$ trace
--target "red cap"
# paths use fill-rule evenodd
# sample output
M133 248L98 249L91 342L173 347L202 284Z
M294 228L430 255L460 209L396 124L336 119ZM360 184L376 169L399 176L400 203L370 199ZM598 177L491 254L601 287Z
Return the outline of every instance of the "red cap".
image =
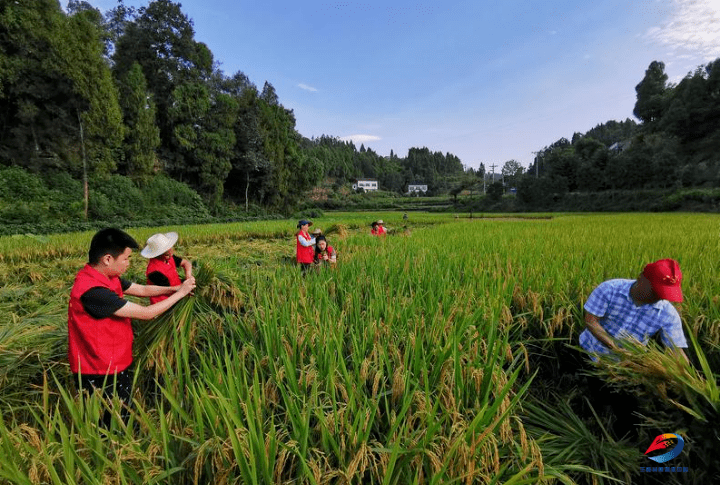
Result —
M679 302L683 301L683 297L681 287L682 274L678 262L672 259L663 259L646 265L643 271L643 275L649 280L654 291L659 298L673 302Z

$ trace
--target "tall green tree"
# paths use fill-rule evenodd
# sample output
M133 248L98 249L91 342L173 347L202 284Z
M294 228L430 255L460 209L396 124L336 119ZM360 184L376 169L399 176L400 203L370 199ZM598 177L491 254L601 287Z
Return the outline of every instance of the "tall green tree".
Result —
M578 158L577 184L580 191L596 191L606 188L605 177L605 172L609 158L609 153L607 148L603 143L588 136L583 136L575 145L575 152Z
M137 18L125 24L115 46L113 70L117 79L122 79L136 61L141 66L150 92L157 107L157 124L160 130L161 144L159 151L171 171L179 170L185 163L175 149L175 116L177 112L173 104L176 100L177 88L188 83L192 85L207 84L213 74L213 61L211 52L204 44L195 41L192 21L182 12L180 4L165 0L157 0L138 10ZM184 87L184 91L194 88Z
M292 111L285 109L281 104L271 104L276 96L273 89L268 88L269 82L261 95L260 112L260 127L263 139L263 153L270 165L267 183L264 184L263 199L267 205L286 212L290 211L295 204L301 200L303 194L318 183L322 175L322 164L318 159L303 152L300 147L301 136L295 131L295 118Z
M235 99L238 105L237 116L233 127L236 140L231 159L232 168L225 182L225 190L230 196L243 201L248 211L251 198L259 201L263 181L267 180L266 175L269 170L270 164L263 152L263 140L260 128L260 101L257 89L243 73L239 72L230 78L222 80L223 90Z
M178 85L173 95L173 103L170 111L171 121L174 127L174 143L184 162L182 166L176 165L174 176L188 181L204 195L211 208L217 208L222 198L225 181L232 167L230 161L235 141L233 127L237 114L237 103L232 97L226 94L211 93L205 84L197 82Z
M117 92L108 67L102 58L103 48L100 13L93 8L83 8L68 16L61 11L58 3L50 0L30 0L26 2L5 2L0 13L0 53L2 98L0 102L2 114L2 132L0 136L0 157L11 163L23 165L37 171L52 168L71 170L81 167L85 184L85 205L87 213L88 173L110 174L115 168L115 157L122 138L123 130Z
M87 110L88 102L76 93L58 51L62 31L67 28L65 17L56 0L30 0L23 2L3 2L0 12L0 160L6 164L16 164L39 170L49 165L63 168L73 139L77 133L77 110Z
M663 62L653 61L649 66L642 81L636 86L637 100L633 112L636 117L646 124L659 120L661 118L666 107L667 95L667 85L668 77L665 71L665 66Z
M83 131L88 147L87 155L93 167L93 171L103 174L110 174L116 170L116 157L123 138L122 112L119 105L117 89L110 70L103 57L104 45L101 32L101 18L98 10L85 9L67 18L67 24L60 37L59 49L61 62L64 70L73 83L73 90L87 102L87 109L82 112Z
M119 83L120 99L125 127L125 136L123 145L124 153L124 159L120 165L120 173L128 175L137 180L147 180L154 172L157 157L156 150L160 144L159 130L156 124L156 107L148 90L141 66L136 62Z
M501 172L505 180L507 186L515 187L523 173L524 169L520 163L513 159L505 162L501 170Z

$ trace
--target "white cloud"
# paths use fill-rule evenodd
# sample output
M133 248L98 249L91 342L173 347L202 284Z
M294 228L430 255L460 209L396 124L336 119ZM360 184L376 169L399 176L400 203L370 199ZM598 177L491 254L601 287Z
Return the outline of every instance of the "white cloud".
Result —
M649 29L646 33L646 38L662 45L691 52L697 56L706 60L712 60L720 56L720 0L673 0L674 6L673 12L662 26Z
M300 88L307 91L314 92L315 92L319 91L315 88L311 86L301 83L297 85Z
M340 138L343 141L351 141L354 143L365 143L373 141L378 141L382 139L381 137L373 135L363 134L356 134L354 135L345 136Z

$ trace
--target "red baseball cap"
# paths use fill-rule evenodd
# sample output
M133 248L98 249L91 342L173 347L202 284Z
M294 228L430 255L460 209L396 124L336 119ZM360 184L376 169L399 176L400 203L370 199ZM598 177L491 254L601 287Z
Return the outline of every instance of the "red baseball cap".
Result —
M649 280L654 291L661 299L667 300L673 302L679 302L683 301L683 297L681 287L682 274L678 262L672 259L663 259L646 265L643 271L643 275Z

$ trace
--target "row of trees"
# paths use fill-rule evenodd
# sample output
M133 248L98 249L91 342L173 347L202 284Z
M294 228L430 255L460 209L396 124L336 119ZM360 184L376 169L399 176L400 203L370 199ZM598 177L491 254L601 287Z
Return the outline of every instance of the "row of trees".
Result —
M192 22L182 13L180 5L168 0L157 0L138 10L120 4L104 15L85 2L71 0L64 13L57 0L26 0L22 2L2 2L0 13L0 165L22 167L32 172L57 171L85 179L114 174L129 176L140 186L161 171L197 190L211 208L219 206L225 194L247 203L251 201L284 211L322 177L322 165L301 148L302 138L296 130L293 112L282 106L272 85L266 82L261 91L240 71L229 77L219 70L208 46L195 40Z
M403 193L412 182L426 183L435 194L446 189L450 178L464 172L458 156L413 147L403 159L391 152L389 158L330 136L308 140L296 132L294 113L282 106L272 85L267 81L260 91L241 71L229 76L219 70L210 48L195 40L192 22L182 11L180 5L169 0L157 0L137 10L121 3L103 15L85 1L70 0L64 12L57 0L29 0L21 2L3 2L0 12L0 166L20 167L34 174L61 173L84 180L85 214L88 210L89 181L96 184L112 175L128 176L140 187L159 174L165 174L199 191L206 205L216 212L226 198L248 206L250 202L287 213L307 190L326 177L341 185L363 177L377 178L384 189Z
M669 83L664 64L655 60L650 64L643 79L636 87L637 99L633 113L641 123L628 119L622 122L612 121L598 126L584 134L575 134L571 140L561 139L539 151L525 178L519 183L518 194L528 204L535 202L546 204L552 195L568 191L582 191L589 192L620 189L627 190L656 188L711 187L720 185L720 84L720 58L707 65L700 66L676 85Z
M157 0L137 10L121 3L103 15L84 1L71 0L64 12L56 0L25 0L0 2L0 166L20 167L37 174L64 173L84 182L86 215L90 181L96 185L112 175L128 176L138 187L162 173L195 189L214 212L229 198L247 207L251 202L286 213L323 178L333 178L339 186L359 178L375 178L385 190L404 192L410 183L428 184L431 193L456 193L482 182L486 167L465 170L458 156L412 147L404 159L391 152L389 158L329 135L307 140L296 131L294 113L282 105L269 81L259 90L241 71L229 76L220 70L208 46L195 40L192 22L171 0ZM539 151L527 174L516 160L507 161L498 171L508 186L517 186L521 197L562 192L714 185L720 182L720 163L716 155L720 142L720 59L691 73L677 85L669 84L662 62L652 62L638 86L634 114L640 121L609 121L569 140L563 138Z
M389 157L382 156L362 144L358 150L352 141L344 141L332 136L324 135L310 140L306 139L303 147L308 156L321 161L324 176L333 179L338 186L363 178L377 179L383 189L400 193L407 191L408 184L418 183L427 184L431 193L442 192L447 189L448 180L463 174L464 168L460 159L451 153L432 152L429 148L410 148L406 157L400 158L391 150Z

